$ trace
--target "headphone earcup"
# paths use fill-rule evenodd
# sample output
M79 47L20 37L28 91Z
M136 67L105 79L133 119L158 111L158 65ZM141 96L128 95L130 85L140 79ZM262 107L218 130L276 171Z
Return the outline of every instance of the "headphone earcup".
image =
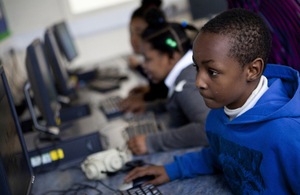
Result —
M84 171L88 179L93 180L99 180L107 178L107 174L102 172L106 172L106 168L103 162L98 160L94 160L89 162L84 165L85 167Z

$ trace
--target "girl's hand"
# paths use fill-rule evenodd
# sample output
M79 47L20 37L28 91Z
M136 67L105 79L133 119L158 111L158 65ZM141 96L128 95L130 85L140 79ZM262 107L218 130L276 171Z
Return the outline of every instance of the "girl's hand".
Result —
M136 155L142 155L148 153L146 145L146 135L138 135L136 136L135 136L130 139L129 138L128 144L128 148Z
M119 106L120 110L125 111L127 113L133 113L137 114L140 113L144 113L146 109L146 102L144 100L137 98L133 97L129 97L125 99L119 104Z

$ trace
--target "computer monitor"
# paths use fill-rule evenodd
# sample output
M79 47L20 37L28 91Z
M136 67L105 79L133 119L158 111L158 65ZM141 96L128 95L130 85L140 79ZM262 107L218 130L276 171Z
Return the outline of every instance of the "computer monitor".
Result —
M74 44L73 39L69 31L65 22L61 22L59 23L58 23L53 26L55 35L56 38L60 49L63 54L64 54L68 61L72 61L78 54Z
M228 8L228 2L225 0L189 0L190 8L190 10L193 20L196 20L202 18L210 18L217 14L227 10Z
M53 72L53 76L55 81L56 87L58 94L64 95L67 96L74 93L75 92L70 84L68 72L67 73L65 62L66 64L66 60L64 60L61 53L57 42L55 36L53 28L49 27L46 31L44 37L44 44L46 53L48 60Z
M46 58L44 49L40 40L41 39L36 39L27 47L26 56L26 65L28 77L30 82L29 81L30 86L26 85L25 88L25 94L30 108L31 108L27 92L29 87L32 89L34 95L34 99L37 106L42 116L46 121L47 128L44 130L50 132L48 133L58 134L59 129L57 127L59 119L60 108L61 108L60 104L57 100L57 96L53 80L51 75L51 71ZM31 117L35 120L34 116ZM33 115L33 112L30 113Z
M1 117L0 124L0 194L11 195L29 195L31 191L35 178L33 174L24 140L12 98L6 77L2 66L0 64L0 119Z

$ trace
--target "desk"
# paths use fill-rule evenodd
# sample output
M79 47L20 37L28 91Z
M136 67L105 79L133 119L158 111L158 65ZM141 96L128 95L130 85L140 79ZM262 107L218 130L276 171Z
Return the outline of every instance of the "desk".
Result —
M95 187L97 183L96 181L88 181L84 173L79 169L81 161L85 159L80 159L80 160L60 166L55 170L51 172L36 175L35 183L33 189L33 195L39 195L51 190L65 190L71 187L75 183L87 184ZM209 194L209 195L213 194L228 195L232 193L223 174L217 174L213 175L205 175L182 180L177 180L158 186L158 188L164 195L173 194ZM160 152L152 154L135 157L133 159L142 159L146 162L152 164L161 165L172 162L174 155L181 155L187 152L202 150L202 147L195 147L197 148L183 149L166 152ZM122 183L126 173L119 173L102 181L107 185L115 190ZM113 194L113 192L101 184L99 182L97 189L102 191L102 194ZM84 190L77 194L84 194L95 195L99 193L94 190ZM51 194L58 194L56 193L48 193Z
M74 183L86 184L92 186L97 186L97 190L101 190L102 194L113 194L114 192L96 181L89 181L80 168L80 164L85 158L81 159L78 159L61 165L51 172L41 173L36 175L35 182L32 193L35 195L40 195L53 190L60 191L69 189ZM221 173L216 175L205 175L183 180L176 180L157 187L164 194L222 194L226 195L232 193L223 175ZM109 96L118 95L125 97L128 92L133 86L137 84L139 79L129 72L129 81L124 82L122 85L121 90L105 94L100 94L96 92L91 92L86 89L79 90L79 94L82 101L87 101L93 105L95 112L92 112L95 117L96 112L98 115L92 126L96 127L96 129L101 129L107 122L102 114L98 112L98 105L99 101ZM162 152L136 157L133 159L143 159L146 163L158 165L161 165L172 162L174 155L181 155L188 152L201 150L202 146L197 148L183 149L166 152ZM104 184L114 189L118 189L119 185L123 183L123 179L127 173L119 173L104 180L103 181ZM77 194L87 194L91 195L100 193L88 188L87 190L81 191ZM60 193L48 193L51 195Z

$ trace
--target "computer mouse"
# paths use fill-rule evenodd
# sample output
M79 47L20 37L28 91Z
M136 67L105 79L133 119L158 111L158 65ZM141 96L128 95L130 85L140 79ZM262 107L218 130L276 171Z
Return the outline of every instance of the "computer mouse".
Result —
M146 163L142 160L133 160L128 162L127 162L123 168L122 171L130 171L135 168L138 167L144 166L145 164Z
M150 176L145 176L137 178L132 181L133 183L133 187L140 185L146 182L154 179L156 177L152 175Z
M133 181L132 181L128 183L123 183L119 186L119 190L121 191L125 191L133 187Z
M140 177L135 179L132 181L128 183L124 183L119 186L119 190L122 191L124 191L140 185L146 182L154 179L156 177L152 176L143 176L145 177Z

